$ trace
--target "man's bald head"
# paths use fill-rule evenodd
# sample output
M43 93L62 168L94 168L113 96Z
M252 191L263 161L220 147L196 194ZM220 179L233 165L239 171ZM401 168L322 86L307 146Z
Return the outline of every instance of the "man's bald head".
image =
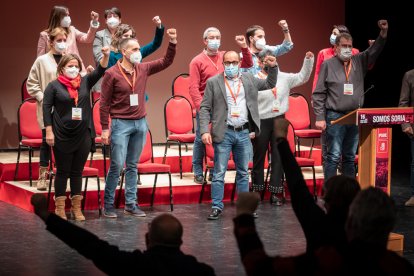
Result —
M223 62L229 62L240 61L240 57L238 53L235 51L228 51L224 53L223 58Z
M169 214L162 214L153 219L149 227L149 231L147 234L147 246L148 248L159 245L160 246L176 247L180 247L182 243L183 227L179 220L173 216Z

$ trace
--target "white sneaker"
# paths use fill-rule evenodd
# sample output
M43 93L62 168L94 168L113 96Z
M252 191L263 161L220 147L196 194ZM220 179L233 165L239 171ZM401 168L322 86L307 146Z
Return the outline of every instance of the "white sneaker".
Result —
M414 206L414 196L411 196L409 200L405 202L405 206L410 206L410 207Z

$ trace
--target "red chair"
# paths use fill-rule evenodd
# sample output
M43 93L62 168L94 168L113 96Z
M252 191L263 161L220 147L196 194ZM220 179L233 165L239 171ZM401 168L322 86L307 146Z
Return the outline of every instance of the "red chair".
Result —
M295 131L295 140L297 141L298 149L298 154L300 157L300 143L301 139L312 139L312 142L309 154L309 158L311 157L314 144L314 138L321 138L321 130L313 129L311 128L310 113L309 106L308 102L304 96L298 93L292 93L289 97L289 110L285 114L286 119L290 121Z
M27 99L32 97L30 95L28 92L26 84L27 80L27 79L26 77L22 83L21 88L21 94L22 102Z
M292 124L290 123L289 125L287 137L288 142L291 149L300 168L310 168L312 169L313 177L313 192L315 200L316 201L317 200L316 181L315 164L315 160L314 160L310 158L298 157L297 156L295 148L295 131ZM270 173L271 169L271 166L269 161L268 171L267 175L266 173L265 186L269 185L268 181L268 177Z
M199 200L199 203L201 203L203 198L205 187L207 183L207 172L212 169L214 169L214 149L213 145L209 144L211 145L205 145L206 153L205 151L206 164L204 174L204 178L203 183L201 189ZM227 171L231 170L235 171L236 170L236 166L234 161L233 158L232 152L231 151L227 166ZM235 194L237 186L236 180L236 176L235 178L231 197L231 202L234 202ZM249 161L248 168L250 171L253 167L253 163Z
M17 115L18 119L18 132L19 142L18 153L15 172L14 176L14 180L18 179L17 178L21 151L24 148L29 150L29 176L30 186L32 186L32 157L35 149L40 149L42 142L42 132L38 124L37 119L37 102L35 98L30 98L23 101L20 105L18 109Z
M170 165L157 163L154 162L152 136L149 129L146 136L146 142L141 154L139 162L137 166L138 172L140 175L145 174L155 174L154 182L152 191L150 207L153 208L156 186L158 174L168 174L169 178L170 205L170 210L173 211L173 198L172 187L171 170ZM116 206L119 208L122 188L125 174L125 170L123 170L121 176L120 188L118 193Z
M97 184L97 193L99 218L102 214L100 188L99 170L95 168L84 166L84 168L82 174L82 178L85 178L85 184L84 188L82 206L82 210L84 210L86 199L87 193L88 179L92 177L96 178ZM55 160L53 150L53 148L51 148L51 160L49 168L49 183L47 201L47 206L49 206L51 195L51 189L54 176L55 177L56 173Z
M166 101L164 108L165 130L166 138L167 136L163 160L163 164L165 164L167 152L170 143L177 143L179 147L179 157L180 177L182 180L182 160L181 145L188 143L194 143L195 138L194 127L194 123L192 115L192 108L190 103L185 97L181 96L173 96Z
M103 157L104 165L104 175L106 178L107 172L106 157L106 153L107 147L102 141L101 134L102 136L102 129L100 121L100 110L99 112L100 106L100 101L99 99L93 103L93 121L95 129L96 136L95 139L95 143L97 147L101 148ZM90 162L89 166L91 167L92 165L93 157L93 153L91 153ZM109 119L109 126L111 122L110 116Z
M195 118L196 114L196 112L192 98L190 94L189 93L189 84L190 86L189 79L189 74L185 73L183 73L174 78L172 85L172 96L182 96L186 98L190 103L192 108L193 114L193 118Z

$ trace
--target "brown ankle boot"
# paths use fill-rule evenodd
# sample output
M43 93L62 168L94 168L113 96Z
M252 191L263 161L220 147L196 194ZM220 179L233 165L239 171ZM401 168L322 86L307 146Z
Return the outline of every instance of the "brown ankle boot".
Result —
M79 221L84 221L85 219L84 215L82 214L81 207L81 202L83 198L83 196L81 195L73 195L75 196L71 196L72 205L71 212L72 215L74 220Z
M41 191L45 191L47 188L47 182L46 180L48 171L48 167L40 167L39 170L39 178L37 184L37 190Z
M66 196L60 196L56 198L55 199L55 214L63 219L67 220L66 214L65 211L65 206Z

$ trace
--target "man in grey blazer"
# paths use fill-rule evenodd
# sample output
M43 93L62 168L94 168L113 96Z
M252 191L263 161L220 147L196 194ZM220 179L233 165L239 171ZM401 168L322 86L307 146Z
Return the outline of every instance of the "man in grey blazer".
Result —
M277 65L276 58L272 56L267 56L263 63L270 68L267 80L255 78L251 73L240 73L240 57L238 53L234 51L228 51L223 55L224 74L220 74L213 77L208 80L199 113L200 117L200 131L203 143L207 145L213 144L214 150L214 171L211 194L212 200L212 210L207 219L215 220L220 217L224 206L222 201L224 192L224 177L227 170L227 164L232 151L236 168L236 180L238 192L245 192L249 190L248 175L249 150L251 146L250 139L260 132L260 120L259 116L257 98L259 90L264 90L273 88L276 84L278 70ZM211 131L209 126L211 121Z

